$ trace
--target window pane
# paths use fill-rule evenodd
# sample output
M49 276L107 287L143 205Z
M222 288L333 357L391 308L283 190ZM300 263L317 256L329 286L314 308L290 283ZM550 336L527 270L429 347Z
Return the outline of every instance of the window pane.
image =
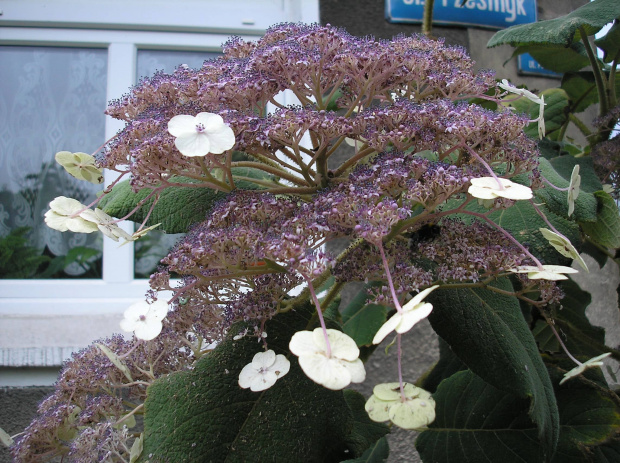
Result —
M91 202L100 186L73 179L54 159L55 153L61 150L91 152L103 144L106 100L107 51L102 49L1 46L0 51L0 174L0 255L0 278L88 277L99 278L101 274L101 237L99 233L87 234L62 233L44 226L43 217L51 200L62 195L74 198L86 204Z
M142 77L151 76L157 71L162 70L167 73L172 73L180 64L185 64L191 68L200 68L205 60L220 56L220 53L208 52L169 51L153 50L138 50L137 69L137 76L138 80ZM160 260L183 234L166 234L159 231L153 231L135 243L135 278L147 278L156 268Z

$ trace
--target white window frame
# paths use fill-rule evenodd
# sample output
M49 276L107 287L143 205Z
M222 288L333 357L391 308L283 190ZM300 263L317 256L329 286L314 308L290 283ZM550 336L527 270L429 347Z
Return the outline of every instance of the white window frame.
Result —
M318 0L238 0L227 2L219 0L49 0L3 0L0 4L0 45L107 48L108 58L106 100L111 100L124 94L135 81L138 49L220 52L220 45L231 35L238 35L247 40L254 40L260 37L270 25L282 22L319 22ZM103 277L99 280L0 280L0 385L19 385L7 374L17 367L56 367L74 351L88 345L95 339L119 331L118 323L126 306L142 298L148 288L147 280L134 279L134 254L132 245L120 247L108 238L103 239ZM122 127L124 123L106 116L105 135L107 140ZM106 172L106 184L111 182L113 172ZM133 224L123 224L128 230Z

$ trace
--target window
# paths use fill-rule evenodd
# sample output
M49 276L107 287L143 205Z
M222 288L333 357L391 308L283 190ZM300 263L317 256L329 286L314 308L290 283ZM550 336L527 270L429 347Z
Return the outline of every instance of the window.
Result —
M151 74L155 68L169 71L177 64L197 65L220 51L220 45L232 34L250 40L257 39L269 25L286 21L318 22L318 0L243 0L227 2L207 0L110 0L47 2L43 0L4 0L0 20L0 130L2 134L0 145L0 236L21 224L33 227L41 222L49 201L60 194L83 199L96 192L83 182L78 184L57 175L52 156L58 150L93 151L122 127L122 123L103 115L106 101L120 97L140 76ZM34 383L14 367L56 367L75 350L90 344L95 339L119 331L118 323L126 306L145 296L147 280L134 277L147 273L154 256L141 257L134 266L134 245L121 246L102 236L81 235L53 238L40 236L35 243L40 247L43 242L60 254L77 245L102 250L101 265L88 274L79 264L66 271L74 278L52 279L0 279L0 385L25 385ZM21 209L25 218L20 221L4 191L30 199L29 209ZM42 384L56 380L54 374L34 382ZM32 153L22 160L16 157L22 151ZM160 253L169 243L160 243ZM37 82L36 92L28 89ZM106 172L106 183L113 181ZM25 76L24 65L31 74Z

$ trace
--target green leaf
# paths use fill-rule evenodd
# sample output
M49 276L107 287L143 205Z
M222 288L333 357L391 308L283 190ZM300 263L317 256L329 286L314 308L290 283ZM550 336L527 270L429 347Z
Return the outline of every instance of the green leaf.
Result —
M593 222L597 220L596 213L597 201L593 193L603 187L594 172L592 158L575 158L571 156L560 156L549 161L545 158L540 159L539 167L542 174L549 182L560 188L567 188L570 183L570 179L574 166L579 164L582 181L579 196L575 202L574 219L580 222ZM568 211L567 192L557 190L547 185L542 189L536 190L536 201L545 203L546 207L555 214L566 217Z
M561 88L566 91L571 102L571 111L575 113L581 112L591 105L598 103L599 99L595 81L594 74L590 71L585 71L581 72L573 72L565 74L562 79ZM617 79L615 83L616 93L620 95L620 80ZM609 71L606 75L609 80Z
M591 65L583 44L579 42L574 42L568 47L557 45L553 46L545 45L527 45L517 47L513 53L512 57L525 53L529 53L542 67L558 73L573 72L578 71L586 66Z
M386 461L389 456L389 446L386 438L382 436L382 438L378 440L365 451L361 457L356 459L343 461L342 463L382 463Z
M557 283L565 295L561 302L561 309L555 310L552 314L556 329L561 333L564 343L572 354L588 359L600 354L605 345L605 329L591 325L586 315L586 310L591 301L590 294L580 289L578 285L572 280L566 280ZM542 351L557 353L561 351L559 344L550 327L543 321L538 321L533 333Z
M558 412L549 377L540 356L534 339L523 317L517 298L482 288L468 288L436 291L427 297L434 307L428 318L433 328L450 346L455 355L475 373L493 386L528 400L530 417L537 424L539 437L543 444L545 454L552 455L558 438ZM494 285L502 291L514 291L508 279L500 279Z
M605 36L595 40L595 44L604 51L604 57L603 61L606 63L612 62L613 60L620 51L620 24L618 20L616 20L613 25L610 29Z
M487 46L492 47L508 43L514 47L528 45L561 45L568 47L574 40L579 27L583 27L588 35L594 35L607 24L620 16L620 3L616 0L596 0L581 7L566 15L559 18L533 23L517 25L497 32L490 40Z
M457 373L442 382L433 396L436 403L436 420L416 439L416 447L423 461L436 463L467 462L537 463L543 461L543 450L537 443L537 427L527 418L528 401L498 389L488 384L469 370Z
M368 415L365 409L366 399L359 392L349 389L343 391L345 401L350 410L353 421L353 428L347 439L348 447L353 451L355 455L365 454L367 450L372 451L373 447L372 443L377 443L381 439L389 432L389 428L383 423L378 423L371 420ZM385 441L386 458L390 449ZM377 451L375 457L380 453Z
M603 191L598 191L594 193L598 203L596 211L597 215L597 220L593 223L581 223L583 230L595 243L608 248L616 249L620 247L620 218L617 205L613 198L607 193Z
M494 212L488 216L495 222L509 232L521 243L527 246L534 255L543 260L548 264L552 263L562 265L569 264L570 260L558 253L542 235L539 229L548 227L529 202L519 201L508 209ZM576 223L555 214L544 206L538 206L557 230L569 239L575 246L580 242L579 228Z
M527 401L497 389L486 383L470 371L462 371L442 382L433 397L436 402L437 418L417 439L416 446L423 460L437 463L462 462L536 463L544 461L541 450L535 439L535 427L527 417ZM598 390L577 380L556 388L560 416L558 448L551 462L560 463L606 462L604 459L592 459L593 454L613 455L618 450L613 436L620 422L618 407ZM556 367L550 369L554 384L558 384L562 374ZM600 373L590 371L585 374L591 379Z
M434 393L441 382L445 379L450 377L459 371L467 370L467 366L455 355L448 344L439 336L439 361L433 366L431 371L424 375L420 387L430 392Z
M154 208L146 224L148 226L162 223L158 229L170 233L186 233L191 224L202 221L215 202L226 197L227 193L217 191L207 188L177 187L169 187L162 191L158 202ZM108 214L114 217L123 217L128 214L143 200L151 193L152 189L143 189L133 193L128 180L116 185L100 202L98 207ZM151 198L140 207L128 220L140 223L145 219L155 198ZM253 169L243 168L234 168L233 173L241 176L262 179L268 178L264 172ZM235 183L239 189L251 190L260 188L255 184L244 180L240 180ZM195 183L195 180L182 177L174 177L170 180L180 183Z
M257 462L270 462L277 456L278 461L314 461L339 462L346 458L358 458L373 437L388 433L388 427L374 423L364 423L360 418L359 399L349 397L348 402L342 391L330 391L309 380L299 367L296 357L290 356L291 368L288 374L277 381L275 385L263 392L254 392L238 387L238 376L241 370L262 347L248 336L234 342L231 338L246 326L241 324L232 328L228 339L199 361L192 371L175 373L158 380L148 388L145 408L143 461L156 462L248 461ZM272 318L266 325L269 347L278 353L289 354L288 344L294 332L313 328L313 323L309 323L314 312L312 305L308 304Z
M374 337L376 333L386 320L388 310L385 306L374 304L365 304L368 298L367 291L373 287L379 287L383 284L379 282L376 282L365 285L352 300L341 312L342 316L343 330L345 333L355 340L358 347L371 345Z

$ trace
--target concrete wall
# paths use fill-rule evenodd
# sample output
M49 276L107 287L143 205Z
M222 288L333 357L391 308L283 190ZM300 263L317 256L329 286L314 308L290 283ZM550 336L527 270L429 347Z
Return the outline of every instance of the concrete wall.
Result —
M408 34L421 31L419 26L389 24L384 19L384 2L380 0L321 0L321 23L343 27L353 34L361 36L374 35L378 38L389 38L399 33ZM511 47L500 47L489 50L485 45L494 32L475 28L436 28L432 29L434 36L446 37L446 43L466 46L480 69L496 69L499 78L507 78L516 83L525 82L530 88L540 90L558 85L558 80L546 78L526 78L518 76L515 61L502 65L512 52ZM596 325L609 327L614 326L616 330L608 333L608 345L620 345L620 323L617 307L617 295L615 291L620 280L616 266L608 264L604 269L597 269L595 262L587 261L594 270L588 275L580 275L578 282L593 293L593 302L588 310L588 314ZM42 387L0 389L0 426L11 434L17 433L27 425L34 414L38 403L51 389ZM416 326L404 339L404 351L405 379L413 381L434 364L438 355L438 341L428 322L424 321ZM396 355L383 356L383 346L379 346L375 355L367 364L368 378L358 389L368 397L371 393L373 385L397 375ZM398 430L389 435L391 451L390 462L415 462L420 461L413 447L415 433ZM547 19L563 15L586 2L582 0L538 0L539 19ZM55 374L56 369L34 370L24 370L32 379L32 384L42 384ZM9 462L8 452L0 447L0 463Z

